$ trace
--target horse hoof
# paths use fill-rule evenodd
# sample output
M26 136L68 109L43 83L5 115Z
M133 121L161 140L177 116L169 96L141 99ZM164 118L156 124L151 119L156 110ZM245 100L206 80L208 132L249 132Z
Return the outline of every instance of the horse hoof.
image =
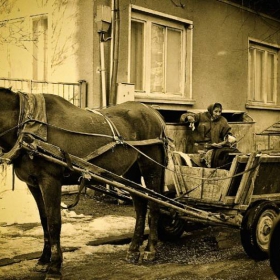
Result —
M126 259L127 262L132 263L137 263L139 260L140 256L140 252L127 252Z
M152 262L152 261L156 260L156 252L144 251L143 256L143 261L148 262Z
M47 263L39 263L39 262L35 265L34 270L34 271L39 272L43 272L43 273L47 271L49 266L49 264Z

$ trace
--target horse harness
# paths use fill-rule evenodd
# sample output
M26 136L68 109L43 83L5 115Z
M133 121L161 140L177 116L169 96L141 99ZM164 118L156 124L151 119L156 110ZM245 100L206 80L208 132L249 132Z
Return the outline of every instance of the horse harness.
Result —
M18 156L22 148L28 148L30 156L33 156L38 148L53 156L65 160L70 170L72 170L72 166L69 155L59 147L57 147L47 142L47 126L52 127L59 130L83 135L92 136L111 138L112 142L104 145L92 152L82 159L82 160L87 162L99 156L118 145L126 145L136 150L153 161L153 160L139 150L136 146L159 144L163 144L166 149L168 140L165 134L163 119L162 122L162 132L159 138L143 140L125 140L120 134L117 128L111 119L99 111L88 109L86 110L104 117L112 133L112 135L89 133L73 131L52 125L47 122L45 103L45 100L43 94L29 94L18 92L20 100L20 109L18 125L0 134L1 137L12 130L18 129L18 138L15 144L11 150L5 153L0 146L0 164L5 162L6 163L11 164L14 159ZM147 106L144 103L143 106Z

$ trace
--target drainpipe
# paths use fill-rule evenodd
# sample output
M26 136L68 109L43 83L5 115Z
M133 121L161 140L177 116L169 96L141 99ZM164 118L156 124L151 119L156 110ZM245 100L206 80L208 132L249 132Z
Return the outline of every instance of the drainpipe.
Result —
M100 49L100 63L101 85L102 97L101 106L103 108L107 107L106 89L105 64L105 59L104 46L105 42L111 39L110 37L105 39L105 33L107 33L110 27L112 19L111 18L111 8L108 6L102 5L98 5L97 7L96 16L95 20L97 25L97 32L99 33Z
M114 34L115 25L114 22L114 0L111 0L111 17L112 21L111 28L111 34L110 51L110 62L109 82L109 88L111 89L112 74L113 62L113 50Z
M104 34L103 33L99 33L100 37L100 58L101 70L100 68L101 76L101 82L102 100L102 105L101 107L103 108L107 107L106 89L105 69L105 61L104 46L104 42L103 38Z
M117 83L118 65L119 55L119 36L120 30L119 26L120 22L119 13L119 0L113 0L112 2L112 6L114 14L113 26L112 31L113 42L112 59L112 71L110 87L109 105L115 105L116 103Z

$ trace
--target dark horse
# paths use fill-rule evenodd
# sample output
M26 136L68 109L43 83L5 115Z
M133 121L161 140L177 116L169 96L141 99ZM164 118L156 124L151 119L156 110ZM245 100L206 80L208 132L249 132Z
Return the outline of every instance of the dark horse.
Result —
M274 273L277 277L279 280L280 278L280 215L274 222L271 233L269 247L269 251L270 265Z
M25 99L29 96L35 96L12 91L6 88L0 88L0 145L2 149L2 156L12 150L18 142L18 137L24 133L36 134L32 132L33 125L39 124L39 130L45 130L48 134L40 138L46 140L46 142L58 147L66 154L76 156L80 158L90 158L90 162L115 174L125 177L138 184L143 176L147 188L161 193L164 182L164 167L166 163L166 154L164 141L154 143L151 139L164 139L164 124L158 113L153 109L143 104L136 102L129 102L106 109L100 110L101 114L92 112L76 107L59 96L48 94L40 94L42 106L38 100L32 105L32 99ZM78 179L81 175L67 167L48 160L24 150L19 147L12 157L12 162L17 177L26 183L37 204L44 233L44 247L35 269L47 271L46 279L53 279L61 277L62 252L60 244L61 220L61 185L77 184ZM142 244L146 212L148 203L146 199L133 195L134 204L136 215L136 222L134 234L127 255L127 261L137 262L140 255L138 247ZM157 226L159 214L159 208L156 203L150 202L150 232L147 247L145 248L146 258L151 261L155 258L157 238ZM119 141L117 145L92 158L89 155L102 151L102 147L108 147L112 141ZM125 141L144 142L135 148L131 145L126 145ZM26 112L22 103L22 98L29 106L30 112ZM43 115L45 107L45 121L35 119L37 115ZM24 129L29 124L31 128L31 132ZM22 117L27 115L27 121ZM118 140L114 134L119 135Z

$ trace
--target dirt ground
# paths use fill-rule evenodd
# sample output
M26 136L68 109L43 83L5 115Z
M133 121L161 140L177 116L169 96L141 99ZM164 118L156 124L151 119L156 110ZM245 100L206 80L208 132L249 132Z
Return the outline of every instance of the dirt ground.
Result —
M90 215L93 219L101 216L112 215L112 214L122 216L130 216L134 217L134 210L131 203L121 203L123 202L116 199L88 189L86 192L81 195L79 203L72 209L78 214ZM66 194L62 196L62 202L66 204L66 205L70 205L75 199L76 194Z
M88 242L84 246L78 247L73 241L73 246L64 246L63 280L82 280L101 279L126 280L130 279L177 280L183 279L192 280L205 279L209 280L214 279L218 280L225 279L258 279L273 280L277 279L271 271L268 260L259 262L249 259L245 253L240 243L238 230L210 227L186 233L177 242L169 243L160 243L158 247L158 260L152 263L140 263L136 265L130 264L125 261L126 251L128 247L129 237L120 238L108 237ZM40 280L44 279L44 274L32 271L41 249L36 245L38 240L26 240L26 246L33 246L33 253L15 257L8 261L0 258L0 280L17 279ZM77 214L89 215L91 220L106 215L114 215L122 217L134 217L134 211L132 205L119 205L110 198L102 196L94 196L90 194L83 195L80 202L74 209ZM69 204L74 200L74 195L64 195L62 199L64 203ZM72 238L83 240L83 236L80 232ZM34 225L25 225L29 230Z

